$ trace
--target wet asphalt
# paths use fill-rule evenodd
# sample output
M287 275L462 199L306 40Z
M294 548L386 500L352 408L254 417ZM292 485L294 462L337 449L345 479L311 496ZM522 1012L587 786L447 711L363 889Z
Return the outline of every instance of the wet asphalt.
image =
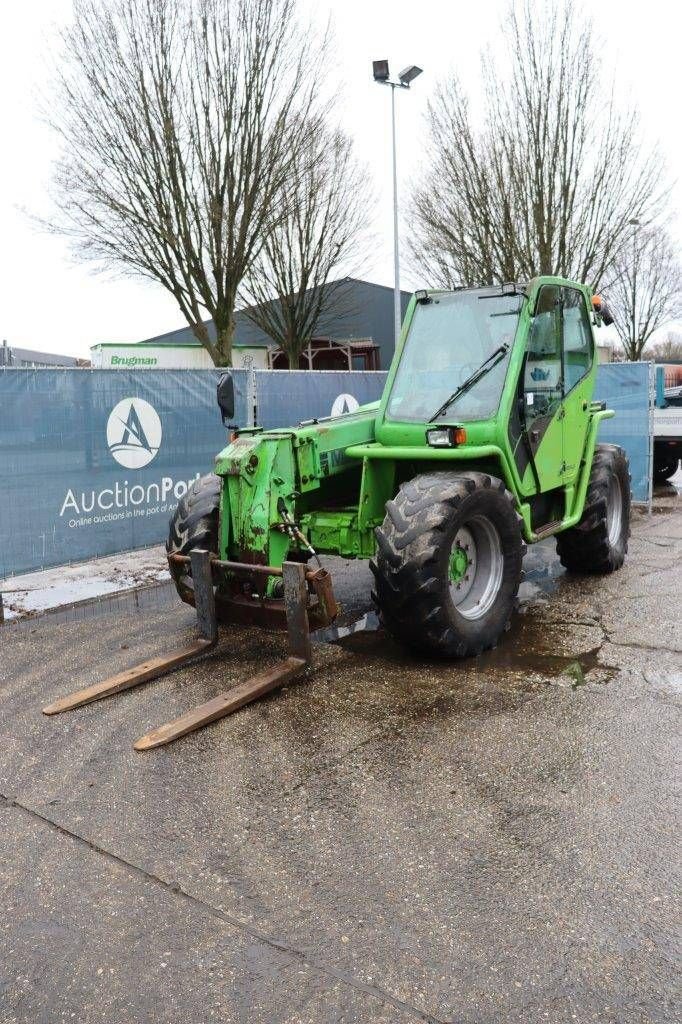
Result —
M681 1019L676 981L679 964L679 732L682 677L682 499L671 487L658 492L652 517L635 512L627 566L609 578L571 579L556 562L551 541L528 551L519 614L498 650L459 665L419 661L373 628L337 635L337 643L317 643L315 675L169 747L137 755L132 740L278 658L281 639L245 629L225 636L218 654L141 688L53 719L39 713L48 701L192 637L193 615L162 589L156 599L104 603L89 616L49 617L0 628L0 1024L57 1022L286 1024L556 1022L673 1022ZM347 626L368 611L369 582L366 566L333 563Z

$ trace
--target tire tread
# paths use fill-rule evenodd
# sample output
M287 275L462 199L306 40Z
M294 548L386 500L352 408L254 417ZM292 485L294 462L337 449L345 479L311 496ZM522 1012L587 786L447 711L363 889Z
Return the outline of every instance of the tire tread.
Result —
M577 525L557 535L557 553L562 565L569 571L587 575L608 574L622 567L627 551L630 532L630 477L627 456L621 447L611 444L598 444L595 449L582 518ZM623 535L619 544L614 546L609 542L607 520L607 504L609 488L609 476L614 473L619 475L623 500Z
M374 600L384 627L397 639L425 653L443 657L474 656L496 645L501 634L507 628L520 582L520 568L525 549L521 534L521 518L516 509L514 499L502 480L483 472L473 471L454 474L450 471L437 471L420 475L402 484L396 496L386 504L386 516L382 525L375 530L377 545L376 558L369 564L375 579ZM497 492L498 497L490 500L499 503L499 495L507 505L505 520L510 526L507 550L502 555L512 563L513 585L505 588L504 599L506 603L503 621L482 632L472 629L467 633L456 629L444 596L445 582L439 565L449 529L462 504L477 491Z

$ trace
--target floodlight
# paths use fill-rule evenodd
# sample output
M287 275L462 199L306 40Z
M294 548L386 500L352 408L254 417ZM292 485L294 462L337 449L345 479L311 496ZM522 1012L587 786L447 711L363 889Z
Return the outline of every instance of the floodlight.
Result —
M394 342L397 347L400 336L402 319L401 298L399 282L399 250L398 227L397 169L396 136L395 99L396 92L410 87L410 83L422 73L422 69L414 65L408 66L401 72L397 81L390 80L389 64L388 60L373 61L373 76L376 83L389 85L391 92L392 156L393 170L393 196L394 228L393 234L394 250ZM426 293L426 297L418 298L419 303L431 301Z
M415 65L412 65L407 67L399 73L399 78L400 82L403 86L407 86L422 73L422 69Z

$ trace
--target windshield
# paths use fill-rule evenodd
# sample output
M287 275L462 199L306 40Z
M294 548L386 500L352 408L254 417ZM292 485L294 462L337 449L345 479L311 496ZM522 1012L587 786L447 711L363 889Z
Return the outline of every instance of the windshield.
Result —
M502 345L511 345L514 339L523 295L502 295L499 289L487 288L432 295L432 302L417 304L388 402L387 415L392 420L427 422L455 390L469 377ZM509 352L479 380L459 397L437 418L446 421L479 420L488 418L497 412L509 357Z

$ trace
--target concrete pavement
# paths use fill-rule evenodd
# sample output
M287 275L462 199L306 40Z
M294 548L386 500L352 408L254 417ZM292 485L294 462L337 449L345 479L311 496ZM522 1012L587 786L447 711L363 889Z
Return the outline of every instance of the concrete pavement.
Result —
M280 639L245 630L225 638L219 655L124 695L49 720L39 710L49 699L159 652L192 633L192 613L181 605L110 611L88 621L60 622L46 618L0 630L0 895L0 1024L75 1021L260 1024L378 1024L415 1021L479 1024L592 1021L640 1024L680 1020L675 998L679 911L678 745L682 650L682 506L672 487L659 492L652 518L635 513L629 559L622 571L608 578L574 579L561 572L548 543L528 553L521 614L497 651L458 665L418 661L375 630L316 647L317 670L309 683L297 684L199 733L145 755L130 749L135 737L225 688L280 655ZM348 619L367 607L366 569L340 568L341 592L355 598Z

